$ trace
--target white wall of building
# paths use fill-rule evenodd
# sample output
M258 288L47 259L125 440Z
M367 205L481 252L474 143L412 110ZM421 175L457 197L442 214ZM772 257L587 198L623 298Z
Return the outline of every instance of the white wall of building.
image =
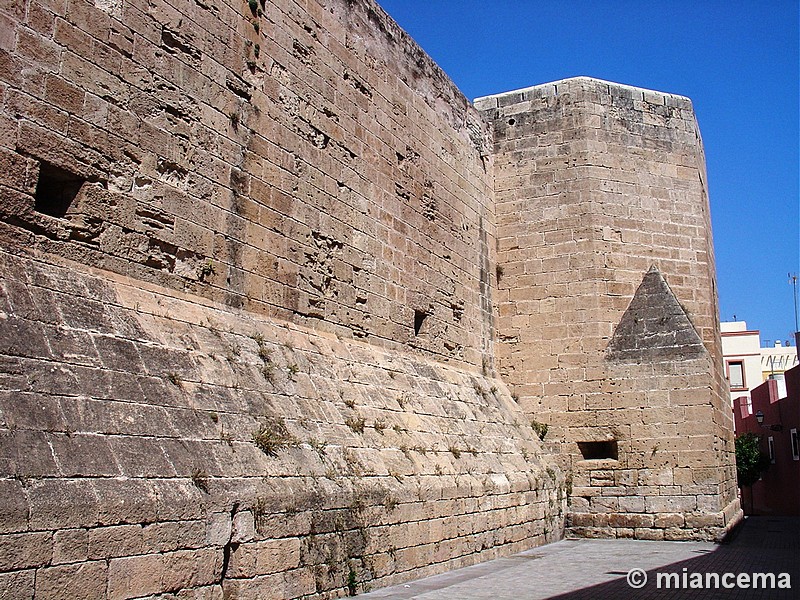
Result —
M762 365L760 341L760 334L758 330L748 330L746 321L721 322L723 356L725 363L725 371L731 385L730 395L732 406L735 399L744 396L748 398L748 406L750 406L750 390L763 383ZM737 385L737 372L741 369L741 385Z
M745 321L721 322L722 344L726 373L731 384L731 402L742 396L747 396L749 405L750 391L768 379L773 377L778 383L779 397L786 397L786 388L783 373L798 364L797 348L776 342L774 346L762 348L759 330L749 330ZM734 385L740 381L741 385ZM741 367L741 379L739 376Z

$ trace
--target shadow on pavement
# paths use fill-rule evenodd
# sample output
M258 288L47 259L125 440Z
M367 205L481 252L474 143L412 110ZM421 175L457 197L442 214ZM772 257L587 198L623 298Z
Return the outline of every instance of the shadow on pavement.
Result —
M795 599L800 597L800 517L749 517L714 550L699 552L697 557L647 571L646 583L639 589L631 587L624 572L608 572L622 577L613 581L554 596L549 600L589 600L606 599L661 600L685 598L700 599L728 598L739 600ZM743 576L741 582L749 587L738 587L736 577L740 574L747 574L747 582ZM636 583L642 583L641 571L634 576ZM754 578L755 573L772 575ZM791 589L778 589L788 583ZM726 589L725 584L734 586Z

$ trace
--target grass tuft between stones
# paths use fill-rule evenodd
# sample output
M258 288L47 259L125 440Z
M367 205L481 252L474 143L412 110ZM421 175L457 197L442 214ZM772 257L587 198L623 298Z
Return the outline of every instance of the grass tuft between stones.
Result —
M266 418L266 420L260 424L259 429L253 433L253 443L268 456L275 457L279 451L298 445L297 439L289 433L282 418Z

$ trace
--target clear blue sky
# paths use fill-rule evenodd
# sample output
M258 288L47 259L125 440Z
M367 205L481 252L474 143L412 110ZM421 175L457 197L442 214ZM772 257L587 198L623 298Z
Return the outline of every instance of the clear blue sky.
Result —
M722 320L746 320L750 328L761 330L763 340L788 339L795 327L794 301L787 274L800 272L799 121L798 1L781 0L585 0L581 1L505 0L378 0L379 4L429 53L469 99L575 76L587 76L688 96L693 102L705 144Z

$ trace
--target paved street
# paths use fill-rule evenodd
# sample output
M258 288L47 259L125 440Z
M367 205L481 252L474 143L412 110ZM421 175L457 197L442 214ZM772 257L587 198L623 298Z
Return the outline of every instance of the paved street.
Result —
M360 595L363 599L404 600L465 600L472 599L511 600L539 600L555 598L559 600L632 599L650 600L686 599L800 599L800 518L749 517L724 544L700 542L666 542L623 540L566 540L500 559L417 581ZM647 582L639 589L631 588L626 579L631 569L643 569L647 575ZM771 586L769 578L755 590L750 575L754 573L774 573L774 589L762 589ZM736 577L747 573L749 588L737 586ZM707 572L719 575L718 583L708 577ZM791 585L791 589L777 589L781 583ZM789 577L779 577L780 573L788 573Z

